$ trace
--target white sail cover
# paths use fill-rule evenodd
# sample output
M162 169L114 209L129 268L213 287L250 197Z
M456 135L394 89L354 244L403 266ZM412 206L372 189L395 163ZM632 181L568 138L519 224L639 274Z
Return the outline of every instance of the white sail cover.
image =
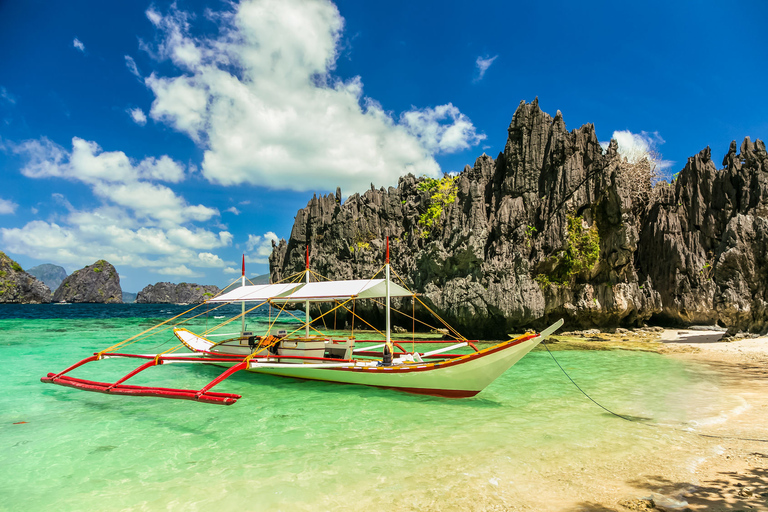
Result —
M305 283L284 283L282 284L270 284L260 285L242 286L231 291L208 300L208 302L239 302L246 301L263 302L270 299L287 294L299 287L303 286Z
M238 302L245 301L262 302L268 300L279 303L288 302L319 302L337 300L345 300L353 297L360 299L386 297L386 284L384 279L368 279L366 280L351 280L265 285L245 286L209 300L209 302ZM408 290L390 281L389 287L390 297L403 297L413 295Z

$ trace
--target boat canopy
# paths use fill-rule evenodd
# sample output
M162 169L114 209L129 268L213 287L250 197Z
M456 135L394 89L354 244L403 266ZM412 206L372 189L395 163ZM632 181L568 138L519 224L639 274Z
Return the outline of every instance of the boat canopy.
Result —
M385 279L365 279L363 280L351 280L280 284L244 286L209 300L209 302L262 302L268 300L278 303L293 302L325 302L333 300L337 300L378 298L386 296L386 284ZM412 296L413 294L401 286L389 281L389 297L401 297Z
M208 302L231 302L254 301L262 302L280 296L286 295L305 284L302 283L284 283L282 284L268 284L260 285L242 286L226 293L208 300Z

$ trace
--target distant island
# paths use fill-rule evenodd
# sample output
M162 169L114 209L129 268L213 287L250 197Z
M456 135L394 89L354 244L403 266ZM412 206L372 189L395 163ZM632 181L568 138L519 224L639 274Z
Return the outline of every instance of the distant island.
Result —
M63 267L48 263L38 265L27 270L28 273L45 284L48 288L54 292L68 275L66 271Z
M104 260L99 260L93 264L76 271L66 277L54 293L53 302L83 303L122 303L122 293L119 276L114 266Z
M200 303L218 294L220 290L217 286L211 285L202 285L191 283L182 283L176 284L168 282L160 282L153 285L148 285L137 294L135 303Z

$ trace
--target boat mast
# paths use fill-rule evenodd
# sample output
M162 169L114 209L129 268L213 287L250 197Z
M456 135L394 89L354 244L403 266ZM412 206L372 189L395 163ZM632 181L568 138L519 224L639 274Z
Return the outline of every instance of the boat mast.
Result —
M305 303L305 336L309 338L310 320L310 304L308 299ZM309 246L307 243L306 250L306 269L305 276L306 284L310 282L309 257Z
M387 235L386 240L385 280L386 300L386 343L391 355L393 349L391 341L390 309L390 269L389 238Z
M241 334L245 332L245 301L241 301L241 320L242 324L241 329ZM241 286L245 287L245 264L244 253L242 259L242 267Z

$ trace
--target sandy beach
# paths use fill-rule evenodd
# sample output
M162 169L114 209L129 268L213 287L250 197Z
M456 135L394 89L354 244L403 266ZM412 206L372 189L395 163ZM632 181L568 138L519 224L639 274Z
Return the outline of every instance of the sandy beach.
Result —
M736 398L742 405L690 430L688 445L670 453L650 453L642 460L629 461L624 467L592 468L593 475L578 480L578 493L585 498L575 505L562 506L561 510L590 511L658 510L723 511L768 511L768 337L719 341L723 333L680 329L659 331L644 342L651 349L667 355L701 364L717 374L722 392ZM557 491L553 496L552 510L557 510ZM602 343L611 338L601 333Z

